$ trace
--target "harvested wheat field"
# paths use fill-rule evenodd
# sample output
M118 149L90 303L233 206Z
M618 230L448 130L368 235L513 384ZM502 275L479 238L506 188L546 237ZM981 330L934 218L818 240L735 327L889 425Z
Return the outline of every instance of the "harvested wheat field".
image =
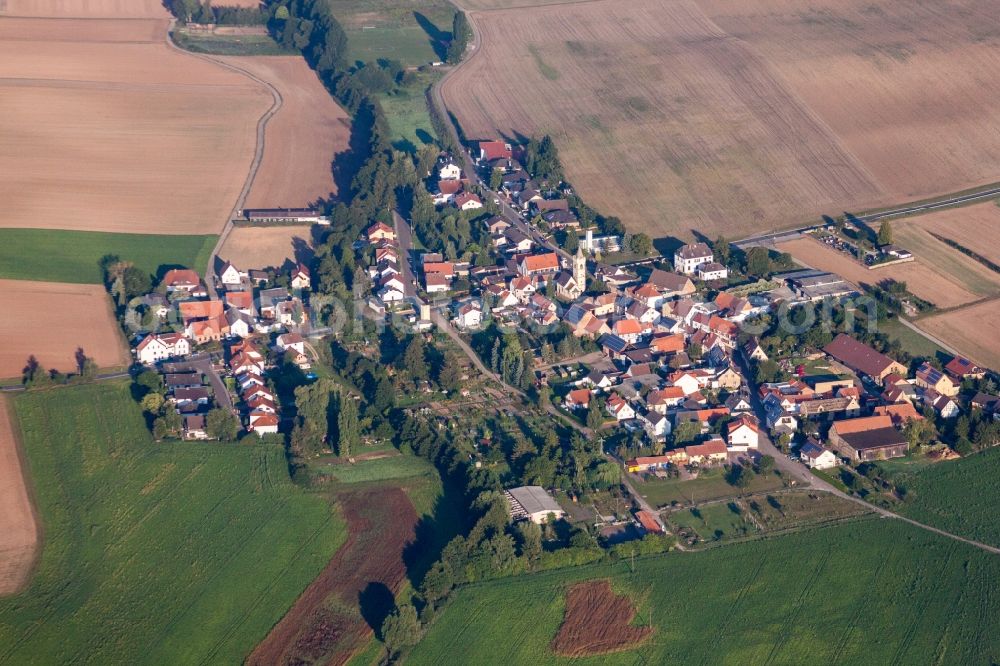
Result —
M691 229L734 237L815 220L821 214L854 211L976 186L1000 179L1000 109L993 102L1000 94L1000 81L990 74L1000 66L1000 49L991 4L984 0L918 4L860 0L750 0L746 2L691 0L669 3L639 0L623 11L619 2L603 1L471 12L482 39L481 48L443 84L442 93L468 136L553 134L570 180L589 203L635 228L690 237Z
M265 152L246 202L246 207L299 207L323 198L329 198L337 192L331 165L335 155L349 149L350 120L346 112L333 99L304 59L298 55L220 58L250 72L255 76L275 86L282 98L282 106L268 123L265 132Z
M615 593L607 579L590 581L574 584L566 593L566 605L563 622L551 645L553 652L565 657L583 657L610 653L634 648L647 639L653 630L651 626L635 626L631 624L637 612L629 598Z
M905 234L910 227L916 227L943 238L949 239L974 252L991 262L1000 265L1000 206L992 202L965 207L950 209L892 222L897 236L901 231Z
M92 285L6 280L0 280L0 311L6 314L0 318L0 377L7 378L20 376L29 356L34 354L44 368L67 372L76 370L74 352L79 347L102 368L128 364L129 356L116 321L112 313L109 298L102 285Z
M0 16L68 18L113 18L118 19L141 18L168 18L161 0L0 0Z
M310 226L305 225L297 226L254 227L237 227L233 229L219 253L220 258L225 261L230 261L242 270L270 267L279 267L287 261L307 262L312 255Z
M830 248L809 236L777 245L779 251L790 253L796 260L810 267L835 273L856 284L874 284L887 279L906 282L909 290L917 296L930 302L941 308L955 307L978 300L986 296L1000 294L1000 274L993 273L974 261L940 243L935 247L936 255L946 257L948 263L938 264L921 256L917 247L906 246L916 255L916 261L892 265L870 270L847 255ZM906 243L900 238L901 245Z
M1000 300L991 300L931 317L921 319L916 322L918 327L933 335L984 367L988 367L995 370L1000 369L1000 343L998 343L998 331L1000 331Z
M164 39L165 26L170 22L165 18L84 20L6 17L0 12L0 45L13 41L74 42L144 43L160 42Z
M0 395L0 595L9 595L21 589L27 583L35 558L39 542L39 532L34 509L26 484L26 479L15 433L12 413L4 398Z
M5 211L0 227L46 228L141 233L200 234L217 232L225 223L246 178L256 146L256 122L272 103L268 91L242 74L169 48L166 44L167 16L161 5L139 13L141 3L125 3L137 11L122 16L139 15L158 20L31 19L0 19L0 34L18 33L18 41L0 39L0 171L6 174L0 185ZM32 5L65 8L66 15L98 17L113 14L119 2L83 1ZM9 0L8 8L24 5Z

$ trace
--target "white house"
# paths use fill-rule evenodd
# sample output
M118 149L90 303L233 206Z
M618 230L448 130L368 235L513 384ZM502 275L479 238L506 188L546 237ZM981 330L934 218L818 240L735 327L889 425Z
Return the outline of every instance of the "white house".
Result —
M405 297L403 291L394 287L386 287L378 292L378 297L384 304L397 303L403 301Z
M137 358L140 362L149 365L165 359L190 355L190 341L180 333L169 333L164 335L151 334L145 337L137 346L134 351Z
M609 414L615 418L618 422L635 418L636 414L634 410L628 402L621 395L613 394L607 399L606 408Z
M820 446L811 442L808 442L800 448L800 459L809 467L815 469L829 469L837 466L838 462L836 455L830 450Z
M253 329L253 319L242 311L235 308L231 308L226 311L225 317L229 327L229 334L231 337L248 338Z
M750 449L756 450L758 447L760 432L756 420L749 416L744 416L728 424L728 450L736 452L745 452Z
M674 256L674 268L676 272L686 275L693 275L700 265L714 261L714 254L706 243L694 243L685 245L677 249Z
M292 272L291 277L290 284L293 289L303 289L307 290L311 288L311 278L310 273L307 267L300 263Z
M225 287L239 287L242 283L242 278L246 276L238 270L232 263L227 261L220 270L218 275L221 282Z
M469 301L459 307L454 321L459 328L470 329L474 329L479 327L482 322L482 305L477 301Z
M461 178L461 170L459 166L453 162L449 161L441 165L438 171L438 176L439 180L456 180Z
M475 193L463 192L455 196L453 201L453 205L460 210L464 211L480 209L483 208L483 204L481 200Z
M277 415L257 410L259 411L252 411L249 416L249 430L253 431L259 436L266 434L273 434L278 432L279 419Z
M724 279L728 278L728 269L723 265L713 261L700 264L696 269L697 277L704 281L710 281Z
M654 411L649 411L639 417L649 437L655 441L662 441L671 431L671 423L669 418L664 414Z
M305 340L299 333L286 333L276 337L276 344L279 349L283 351L291 348L295 350L296 352L304 354L305 352Z

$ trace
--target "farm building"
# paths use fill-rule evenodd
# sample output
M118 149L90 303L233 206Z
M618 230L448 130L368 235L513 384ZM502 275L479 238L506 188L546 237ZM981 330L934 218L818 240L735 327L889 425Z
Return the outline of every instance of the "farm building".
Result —
M887 356L845 334L839 334L832 342L825 347L824 351L838 361L855 371L867 375L880 382L887 376L894 373L905 375L907 371L906 367Z
M830 430L829 437L831 446L845 456L856 462L869 461L906 456L909 443L895 427L889 414L869 417L835 421Z
M543 524L548 520L550 515L558 519L563 518L566 514L553 497L540 486L523 486L510 489L504 492L505 497L513 520L530 520L537 524Z
M241 216L249 222L258 224L269 223L321 223L327 221L316 208L272 208L270 209L245 209L240 212Z

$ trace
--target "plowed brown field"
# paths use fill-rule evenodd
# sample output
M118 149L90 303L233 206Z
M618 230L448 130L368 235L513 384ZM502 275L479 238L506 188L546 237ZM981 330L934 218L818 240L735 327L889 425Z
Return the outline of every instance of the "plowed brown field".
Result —
M653 631L652 627L630 625L636 614L636 610L629 598L615 594L608 580L593 580L573 585L566 593L566 605L563 623L551 645L553 651L560 656L580 657L604 654L634 648L648 637Z
M97 0L33 2L6 0L7 15L57 17L38 19L0 18L0 158L0 199L6 204L0 227L54 228L143 233L214 233L222 228L246 178L256 144L256 123L272 102L265 89L247 77L216 64L170 49L165 42L168 15L158 2ZM131 16L148 20L120 20Z
M470 12L483 43L443 85L442 94L468 136L553 134L570 179L587 202L636 229L690 237L692 230L733 237L814 220L821 214L862 209L962 189L1000 179L1000 108L992 102L1000 95L1000 80L990 74L1000 66L1000 52L992 5L985 0L953 0L937 3L894 3L884 0L750 0L741 3L721 0L635 1L626 8L612 0Z
M417 516L407 495L400 488L375 488L338 494L338 501L348 525L348 540L338 551L328 565L303 593L292 608L250 656L246 662L252 666L272 666L309 663L344 664L365 645L372 633L364 615L365 607L376 601L387 602L387 596L398 593L406 573L402 550L413 538Z
M12 594L22 588L27 582L36 554L39 543L39 534L35 514L26 485L26 479L18 449L11 412L4 398L0 395L0 595Z
M103 285L91 285L5 280L0 281L0 331L0 378L19 377L29 356L35 355L44 368L75 372L75 351L79 347L102 368L128 364L129 357Z
M298 56L229 57L220 59L235 64L276 87L282 98L282 106L268 123L265 132L265 152L246 203L246 207L299 207L321 198L330 198L336 191L331 165L335 155L349 149L350 123L348 115L333 99L303 58Z

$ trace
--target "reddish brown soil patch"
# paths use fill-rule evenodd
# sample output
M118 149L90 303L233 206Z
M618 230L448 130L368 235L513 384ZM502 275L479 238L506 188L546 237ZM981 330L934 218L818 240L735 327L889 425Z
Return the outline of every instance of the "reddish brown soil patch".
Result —
M348 539L321 573L308 587L285 616L249 657L247 664L263 666L303 663L304 659L315 663L344 664L365 645L372 633L365 616L379 611L365 608L398 593L406 573L402 550L413 538L417 516L407 496L399 488L377 488L337 495L348 526Z
M577 584L567 591L564 621L551 645L553 651L561 656L576 657L597 655L630 649L637 646L652 633L653 628L629 625L637 611L626 596L615 595L608 580L596 580Z

